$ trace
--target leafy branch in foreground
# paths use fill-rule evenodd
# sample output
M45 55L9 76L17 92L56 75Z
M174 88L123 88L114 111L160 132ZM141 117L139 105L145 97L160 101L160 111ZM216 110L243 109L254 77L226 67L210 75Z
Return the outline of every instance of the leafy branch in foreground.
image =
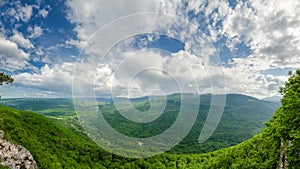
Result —
M3 85L3 83L8 84L12 83L14 80L10 75L6 75L4 72L0 72L0 85ZM0 95L0 99L1 101L1 97Z
M14 80L11 76L7 75L3 72L0 72L0 85L4 85L2 84L4 83L8 84L13 82Z

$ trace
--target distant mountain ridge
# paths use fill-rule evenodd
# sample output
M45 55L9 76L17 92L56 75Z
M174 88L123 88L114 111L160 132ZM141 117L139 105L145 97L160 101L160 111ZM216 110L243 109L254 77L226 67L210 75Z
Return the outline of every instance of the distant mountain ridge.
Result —
M282 97L276 96L271 97L263 98L262 100L266 101L279 102L281 101Z
M5 105L11 105L10 102L15 101L21 102L22 101L40 103L42 104L47 102L48 105L52 103L62 102L65 103L71 103L73 102L73 98L2 98L2 103ZM124 97L117 97L113 98L103 97L98 97L95 99L99 102L102 102L111 103L114 101L126 101L128 100L134 102L148 101L150 99L162 97L164 97L165 96L153 95L148 95L150 96L134 97L130 98ZM233 93L234 94L225 94L226 98L229 97L244 98L242 99L247 98L250 100L259 100L276 102L280 102L281 97L277 96L264 98L262 99L254 98L256 97L246 95ZM189 93L181 93L183 94L177 93L173 93L175 94L165 95L168 96L172 96L189 95L193 95L195 94ZM206 93L208 94L200 94L199 97L210 97L214 94ZM25 104L21 106L25 107Z

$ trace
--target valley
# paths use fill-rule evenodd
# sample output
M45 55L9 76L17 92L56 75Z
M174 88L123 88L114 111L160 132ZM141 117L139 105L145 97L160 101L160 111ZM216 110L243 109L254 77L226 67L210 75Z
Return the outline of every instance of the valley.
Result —
M205 153L235 145L250 138L254 135L260 133L265 126L263 123L268 121L272 116L277 108L280 106L280 102L272 102L260 100L248 96L235 94L227 95L227 98L225 108L222 119L213 135L204 143L198 143L198 138L210 107L211 95L203 95L199 96L201 101L197 118L195 123L188 135L177 145L167 152L169 153L176 154L186 154ZM166 108L159 118L149 123L138 123L128 120L119 113L118 112L111 99L98 99L99 108L108 123L117 131L128 136L141 138L153 136L162 132L172 125L175 119L177 118L180 107L180 99L179 95L172 95L168 101ZM23 99L3 99L2 102L5 105L16 108L21 110L30 111L46 116L52 121L57 122L65 128L75 133L85 136L85 132L79 123L73 104L72 99L63 98L57 99ZM145 99L136 99L132 102L136 109L141 110L147 110L149 107L149 100L144 98ZM157 105L151 105L155 107Z

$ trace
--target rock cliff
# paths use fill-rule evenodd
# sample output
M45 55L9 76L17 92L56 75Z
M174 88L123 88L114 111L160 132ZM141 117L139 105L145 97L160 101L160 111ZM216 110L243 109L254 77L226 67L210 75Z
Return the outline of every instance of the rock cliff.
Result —
M4 133L1 129L0 131L0 165L7 166L13 169L36 169L37 167L36 163L29 151L25 148L19 145L16 145L9 141L3 140L4 136Z

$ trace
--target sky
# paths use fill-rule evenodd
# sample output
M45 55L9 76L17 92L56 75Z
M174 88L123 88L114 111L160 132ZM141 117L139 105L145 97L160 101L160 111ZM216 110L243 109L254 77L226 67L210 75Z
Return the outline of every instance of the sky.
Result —
M0 95L4 98L35 97L89 97L93 96L102 97L139 97L147 95L161 95L175 93L213 93L217 94L232 93L238 93L260 98L275 96L279 95L278 89L288 78L288 71L293 71L300 67L300 10L300 1L296 0L188 0L132 0L128 1L108 0L60 0L54 1L46 0L18 1L0 0L0 70L12 76L15 80L13 84L0 86Z

